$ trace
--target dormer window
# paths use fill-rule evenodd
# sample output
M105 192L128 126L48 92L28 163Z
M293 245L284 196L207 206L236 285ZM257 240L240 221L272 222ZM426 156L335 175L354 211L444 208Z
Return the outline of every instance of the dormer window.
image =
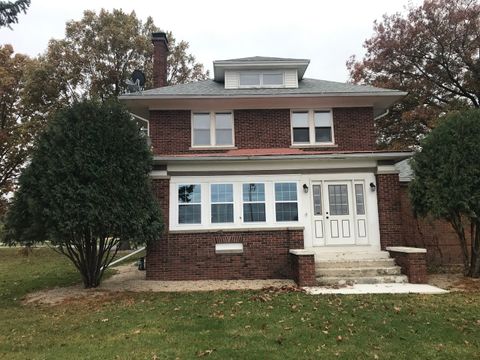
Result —
M240 87L284 87L284 72L264 72L246 71L244 72L240 72L239 77L239 83Z

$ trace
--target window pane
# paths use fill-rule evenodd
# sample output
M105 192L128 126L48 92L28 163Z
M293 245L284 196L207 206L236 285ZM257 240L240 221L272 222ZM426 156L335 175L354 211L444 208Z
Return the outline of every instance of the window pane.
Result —
M322 215L322 211L321 192L321 185L313 185L312 188L313 195L314 215Z
M232 114L230 113L216 113L215 115L216 125L216 129L232 129L233 127L233 121Z
M244 86L251 86L260 85L260 74L258 73L252 73L246 72L244 73L240 73L240 85Z
M211 187L211 202L215 203L222 202L233 202L233 185L231 184L212 184Z
M190 204L188 205L179 205L179 224L200 224L201 222L201 205L199 204Z
M303 128L307 128L309 127L308 120L308 112L293 112L292 115L292 127L294 128L298 127Z
M296 143L308 143L309 141L309 128L294 128L293 131L293 142Z
M244 202L259 201L265 201L265 185L261 183L251 183L247 184L243 184L243 200Z
M298 203L295 202L291 203L276 203L276 221L280 222L281 221L298 221L298 213L297 204Z
M211 145L210 134L210 130L202 130L194 129L193 140L193 145Z
M275 200L278 201L296 201L297 199L297 188L296 183L275 183Z
M331 125L331 112L329 111L315 111L314 115L315 127L330 127Z
M179 203L200 203L201 201L201 189L200 185L180 185L178 188L178 195Z
M317 143L326 142L332 142L331 129L330 127L316 127L315 130L315 140Z
M348 198L348 190L347 185L328 185L329 201L329 207L331 215L349 215Z
M233 221L233 204L212 204L211 207L211 222L214 223L232 223Z
M230 129L216 129L216 145L233 145L233 141L232 130Z
M193 116L193 124L194 129L210 129L210 114L208 113L195 113Z
M356 206L356 211L358 215L364 215L365 213L364 195L363 184L355 184L355 188Z
M265 203L248 203L243 205L244 221L245 222L265 222L266 220L265 207Z
M263 76L263 85L283 85L283 73L264 73Z

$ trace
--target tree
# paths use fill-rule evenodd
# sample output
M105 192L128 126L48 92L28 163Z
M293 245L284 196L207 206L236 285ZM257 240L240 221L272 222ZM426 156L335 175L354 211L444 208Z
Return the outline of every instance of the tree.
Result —
M19 178L19 188L7 213L5 227L5 242L11 245L19 243L26 245L49 241L54 250L68 257L79 271L86 288L99 286L104 270L116 255L119 242L125 239L138 243L153 241L163 229L158 206L151 192L149 176L152 158L146 141L126 110L115 102L102 103L83 101L58 112L39 139L30 162Z
M8 26L11 29L10 25L18 22L18 13L22 12L26 13L27 8L30 6L31 0L17 0L15 1L0 1L0 27Z
M462 112L456 112L439 121L438 125L421 143L422 151L415 154L411 163L414 173L414 179L411 183L410 188L412 203L416 214L423 216L429 214L438 219L444 219L451 224L457 235L463 252L465 272L467 276L480 277L480 128L480 110L472 109ZM470 233L471 245L469 250L467 236L469 228Z
M451 111L480 106L480 4L473 0L425 0L423 4L417 7L410 6L405 15L398 13L389 16L385 15L382 21L374 23L374 35L363 44L367 54L358 62L353 55L347 63L351 79L354 83L365 84L408 91L408 96L390 109L390 114L378 120L376 124L380 147L400 149L417 146L421 140L435 125L439 115Z
M147 76L147 87L151 87L153 47L150 39L151 33L159 30L154 24L151 16L144 22L138 19L135 12L128 14L115 8L112 12L102 9L98 14L93 11L85 11L83 18L79 21L71 21L66 24L66 35L64 39L50 41L48 49L42 59L46 68L50 68L55 74L58 91L62 99L69 100L84 96L91 98L105 99L118 96L126 91L127 87L126 81L135 69L143 70ZM208 74L204 72L203 65L196 62L195 57L188 53L188 43L182 40L178 45L171 32L167 32L170 51L168 59L168 80L169 84L183 83L207 78Z

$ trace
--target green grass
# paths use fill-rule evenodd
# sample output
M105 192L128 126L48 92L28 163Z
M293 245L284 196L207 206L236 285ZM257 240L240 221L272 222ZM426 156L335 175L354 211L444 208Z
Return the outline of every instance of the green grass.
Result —
M28 292L36 289L71 284L79 280L74 270L64 259L47 249L37 249L31 257L23 258L13 249L0 249L0 359L187 359L201 357L216 359L238 358L243 359L332 359L447 359L480 358L480 293L474 292L442 295L310 296L300 293L233 292L116 294L100 299L79 300L55 306L21 305L20 299Z

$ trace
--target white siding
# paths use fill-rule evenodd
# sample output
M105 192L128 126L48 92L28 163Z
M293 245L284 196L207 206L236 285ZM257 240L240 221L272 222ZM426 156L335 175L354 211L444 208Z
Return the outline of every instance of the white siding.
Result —
M237 89L239 86L239 73L235 71L225 71L225 89Z
M289 69L285 70L284 80L286 89L287 88L298 88L298 79L297 70L295 69Z

